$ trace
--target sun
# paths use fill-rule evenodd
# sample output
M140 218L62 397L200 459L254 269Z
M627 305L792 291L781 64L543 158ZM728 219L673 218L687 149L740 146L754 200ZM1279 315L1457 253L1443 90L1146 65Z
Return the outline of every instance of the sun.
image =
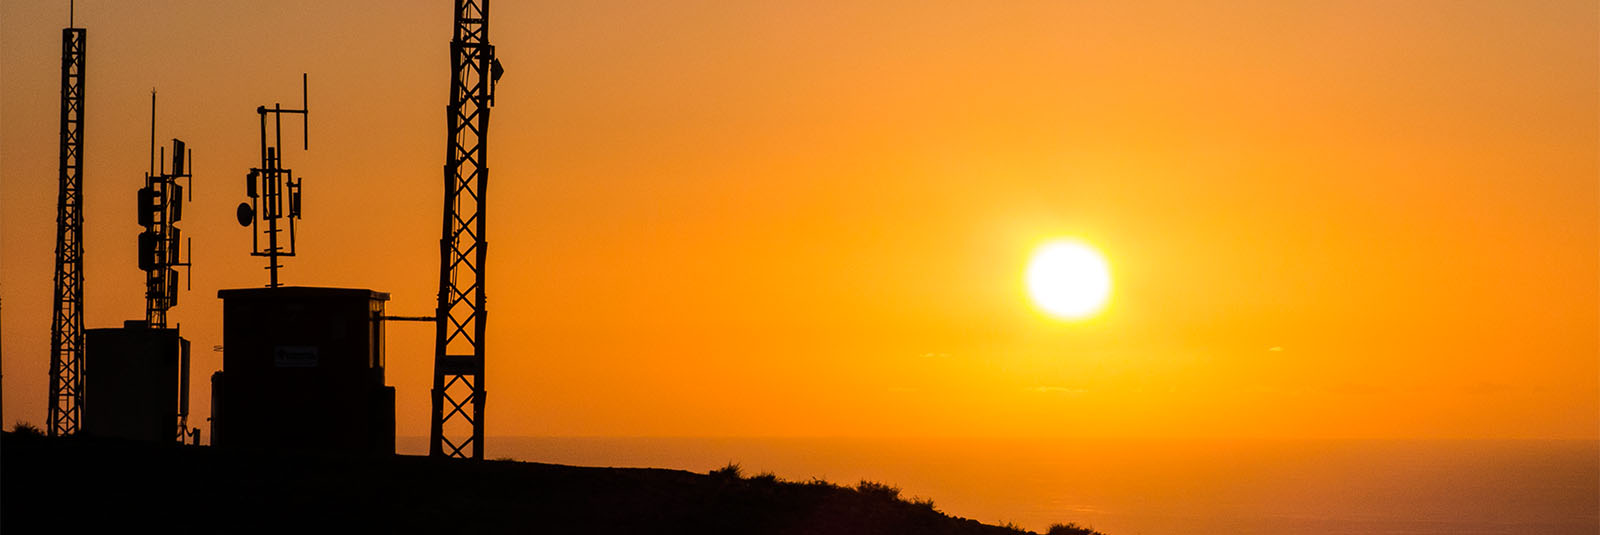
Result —
M1026 283L1029 294L1037 306L1050 315L1058 318L1073 320L1089 318L1102 310L1109 299L1111 291L1111 280L1109 267L1103 256L1089 245L1073 240L1056 240L1044 244L1035 251L1026 272Z

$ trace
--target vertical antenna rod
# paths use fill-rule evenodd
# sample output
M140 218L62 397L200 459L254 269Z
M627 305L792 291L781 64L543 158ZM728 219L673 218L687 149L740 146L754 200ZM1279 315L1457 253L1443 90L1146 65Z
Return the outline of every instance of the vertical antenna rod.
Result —
M450 98L447 108L447 143L444 169L444 198L437 311L434 373L431 393L430 456L483 459L484 450L486 296L486 218L488 170L488 130L494 85L503 71L489 42L489 0L456 0L453 28Z
M86 30L70 27L63 30L60 120L59 182L50 365L50 399L47 418L48 436L75 434L79 430L83 403L83 375L84 320L83 316L82 227L83 216L82 175Z
M309 150L309 114L304 110L309 110L308 101L307 77L308 73L302 72L302 118L303 134L302 138L303 142L303 150Z
M152 102L150 138L149 147L149 168L148 172L151 176L155 174L156 152L156 145L155 141L156 131L156 92L153 87L151 93Z

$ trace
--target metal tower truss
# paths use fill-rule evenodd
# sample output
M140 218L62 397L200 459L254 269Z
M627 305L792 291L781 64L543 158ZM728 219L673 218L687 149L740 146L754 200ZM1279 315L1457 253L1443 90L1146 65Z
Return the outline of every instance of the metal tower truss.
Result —
M83 402L83 354L84 342L82 245L82 167L86 29L68 27L63 31L60 120L59 185L51 341L50 379L50 402L47 416L49 436L74 434L79 430Z
M440 259L440 274L436 320L436 346L431 396L430 455L482 459L484 451L486 293L486 193L489 174L487 149L490 111L493 104L493 88L502 71L489 41L489 0L455 0L450 98L447 110L447 151L443 171L445 188Z

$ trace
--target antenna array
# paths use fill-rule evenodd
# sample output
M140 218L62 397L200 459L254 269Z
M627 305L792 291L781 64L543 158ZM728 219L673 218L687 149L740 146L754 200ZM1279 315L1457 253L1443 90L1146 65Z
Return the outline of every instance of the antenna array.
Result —
M138 192L138 221L144 229L138 236L138 266L146 275L146 322L149 328L162 329L167 328L167 311L178 304L178 275L175 267L190 267L190 262L180 260L180 230L175 224L182 219L185 185L178 181L192 182L192 154L181 139L173 139L172 168L166 169L165 147L161 148L161 158L152 161L151 170L145 174L145 185ZM154 138L155 126L155 93L152 91L152 155L155 154Z
M282 117L285 113L302 115L303 136L303 150L309 150L309 136L306 75L302 74L302 105L300 109L287 109L276 103L270 108L259 106L256 111L260 119L260 166L251 169L247 177L246 192L250 200L238 206L236 216L240 225L252 228L252 256L264 256L268 258L269 288L279 287L280 258L296 256L296 223L302 215L301 191L303 178L293 176L292 170L284 167L282 160ZM268 115L272 115L273 135L269 145L268 128Z

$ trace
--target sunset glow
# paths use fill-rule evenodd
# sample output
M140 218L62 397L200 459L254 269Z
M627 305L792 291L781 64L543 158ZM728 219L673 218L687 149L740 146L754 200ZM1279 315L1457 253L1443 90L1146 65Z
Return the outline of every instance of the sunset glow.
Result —
M1281 0L1015 1L595 0L555 2L495 1L493 114L484 198L485 310L481 316L487 456L522 436L554 441L551 451L607 453L583 440L730 437L780 442L826 437L889 441L907 473L945 477L922 439L1065 442L1112 457L1125 449L1092 441L1594 441L1600 438L1600 9L1595 0ZM81 240L85 328L119 327L146 314L136 202L156 144L182 138L193 153L184 206L182 296L168 317L192 344L191 423L208 426L212 375L224 367L222 290L264 287L270 278L236 216L250 170L263 162L261 106L300 106L305 73L307 115L286 117L283 161L305 185L294 254L280 272L285 285L368 289L389 294L383 314L412 319L438 315L452 19L451 1L189 0L6 0L0 4L0 264L1 424L43 421L48 411L61 125L62 36L69 17L87 32ZM1215 493L1196 482L1236 467L1214 459L1313 464L1310 457L1223 453L1219 446L1180 451L1163 472L1154 453L1117 465L1074 459L1139 481L1116 488L1144 505L1204 495L1221 503L1272 503L1283 489ZM395 319L379 330L399 438L430 435L436 324ZM868 477L880 464L836 452L783 476ZM973 509L1005 511L995 486L971 485ZM1115 503L1042 494L1061 507ZM1333 462L1327 474L1391 474ZM1470 467L1483 448L1472 446L1451 462ZM1008 480L1045 479L1020 463ZM1294 473L1267 465L1231 477ZM1149 526L1117 533L1177 533Z
M680 2L496 3L496 47L505 68L494 113L489 345L491 435L628 436L1154 436L1586 438L1600 428L1597 298L1597 58L1593 4L1287 2L1213 9L1192 3L762 3ZM158 140L185 138L196 157L193 197L183 222L195 273L172 318L199 349L222 345L219 289L263 286L267 277L234 217L248 169L258 161L257 105L299 102L301 72L310 76L309 148L286 154L306 185L299 253L282 273L287 284L369 288L390 293L392 314L432 315L436 303L450 3L257 2L241 16L230 3L78 1L76 22L90 30L85 240L88 327L114 326L144 313L133 200L148 164L150 88L159 90ZM4 55L4 416L9 423L46 414L61 48L66 2L4 2ZM1048 315L1063 280L1028 282L1032 253L1065 230L1102 254L1114 284L1101 314L1064 324ZM398 323L387 330L399 434L426 435L434 329ZM222 353L196 351L194 391L204 393ZM1031 395L1054 386L1083 394Z
M1026 281L1030 296L1043 311L1057 317L1067 319L1084 319L1097 313L1105 306L1111 294L1112 285L1109 265L1104 258L1090 246L1074 241L1055 241L1042 246L1034 255L1027 270Z

